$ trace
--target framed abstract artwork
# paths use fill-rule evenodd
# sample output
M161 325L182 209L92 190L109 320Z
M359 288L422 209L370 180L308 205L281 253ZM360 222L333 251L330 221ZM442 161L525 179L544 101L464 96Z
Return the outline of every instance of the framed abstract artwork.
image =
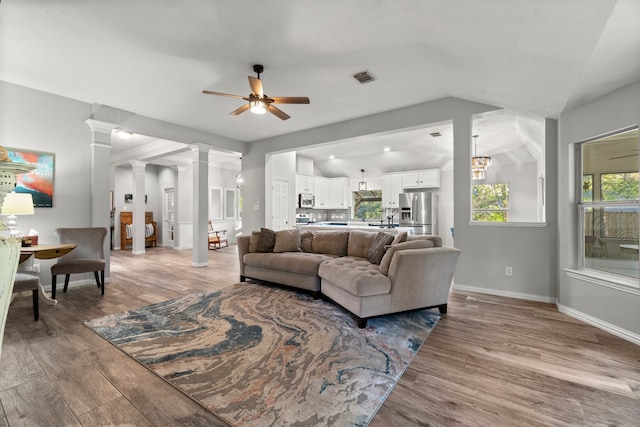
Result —
M27 173L16 175L17 183L15 192L30 193L33 199L34 207L53 207L54 178L55 158L55 153L45 152L16 148L4 147L8 150L8 155L11 161L19 163L27 163L34 164L37 168Z

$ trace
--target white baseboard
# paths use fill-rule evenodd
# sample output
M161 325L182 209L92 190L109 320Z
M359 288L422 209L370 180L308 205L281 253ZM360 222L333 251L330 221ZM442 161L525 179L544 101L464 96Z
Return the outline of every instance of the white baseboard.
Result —
M553 297L549 297L540 295L521 293L517 292L494 289L463 285L453 283L453 289L470 292L480 293L526 300L539 302L550 303L555 303L557 298Z
M556 303L559 312L589 324L633 343L640 345L640 335L634 333L614 325L572 308L558 303Z
M569 307L559 304L555 298L548 297L537 295L477 287L472 286L460 285L454 283L452 288L457 290L508 297L539 302L554 303L560 312L610 333L640 346L640 335L634 333Z

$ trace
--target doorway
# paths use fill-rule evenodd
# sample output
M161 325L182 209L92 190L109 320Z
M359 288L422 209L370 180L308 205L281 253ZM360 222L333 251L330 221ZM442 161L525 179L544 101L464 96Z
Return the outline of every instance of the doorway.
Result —
M175 233L175 192L174 188L164 188L163 207L163 216L164 220L163 235L163 245L169 247L174 247Z
M273 219L272 224L274 230L283 230L289 228L289 199L288 195L289 191L288 181L273 180L272 183L272 215Z

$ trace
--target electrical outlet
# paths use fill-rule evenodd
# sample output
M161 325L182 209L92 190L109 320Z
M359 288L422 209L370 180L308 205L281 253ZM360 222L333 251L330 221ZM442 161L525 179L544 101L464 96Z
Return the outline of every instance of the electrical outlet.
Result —
M34 272L39 273L40 273L40 264L33 264L33 268Z
M507 266L505 269L505 275L508 276L513 276L513 268L511 266Z

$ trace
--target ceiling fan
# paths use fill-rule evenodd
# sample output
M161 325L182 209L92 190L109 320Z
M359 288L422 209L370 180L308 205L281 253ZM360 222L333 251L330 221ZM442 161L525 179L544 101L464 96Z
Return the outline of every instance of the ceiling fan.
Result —
M238 115L250 109L254 114L263 114L268 111L282 120L286 120L291 117L272 104L310 104L309 97L270 97L263 93L262 81L260 79L260 75L264 70L264 66L256 63L253 67L253 71L257 73L257 77L248 76L251 92L248 96L235 95L204 90L203 93L205 94L237 98L246 100L248 103L238 108L230 113L232 115Z

